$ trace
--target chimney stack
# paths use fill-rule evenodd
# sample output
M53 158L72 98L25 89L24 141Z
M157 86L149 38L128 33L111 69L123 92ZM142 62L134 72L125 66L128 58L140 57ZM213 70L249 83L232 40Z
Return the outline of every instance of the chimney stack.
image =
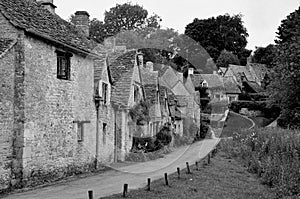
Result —
M55 14L55 10L56 6L53 4L53 0L37 0L37 2L40 2L43 6L43 7L49 11L53 14Z
M143 61L144 63L143 58L143 53L138 51L137 54L136 58L137 56L137 60L135 61L137 61L137 65L143 67Z
M86 37L89 37L89 27L90 19L89 21L90 14L89 16L88 12L84 11L78 11L76 12L75 13L74 23L75 25L78 29L82 30Z

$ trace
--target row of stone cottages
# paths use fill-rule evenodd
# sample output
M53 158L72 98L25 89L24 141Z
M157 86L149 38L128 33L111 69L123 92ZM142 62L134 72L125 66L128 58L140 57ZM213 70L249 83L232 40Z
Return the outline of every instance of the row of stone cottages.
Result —
M79 11L75 13L75 25L68 23L55 14L55 8L53 1L45 0L0 0L0 75L1 81L0 96L0 190L31 181L34 177L38 179L40 174L48 174L60 176L68 172L67 168L82 167L86 168L91 165L97 166L97 162L109 162L123 160L132 147L133 136L151 136L158 132L162 125L168 123L172 125L174 133L182 135L184 130L184 126L193 124L200 125L200 110L197 100L195 89L190 78L183 78L182 74L175 72L171 67L162 65L155 65L151 63L144 64L142 54L132 51L119 53L115 51L110 58L106 56L107 49L89 39L89 16L87 12ZM151 104L150 111L150 120L146 125L138 127L130 115L130 109L145 99ZM185 123L183 118L191 118Z

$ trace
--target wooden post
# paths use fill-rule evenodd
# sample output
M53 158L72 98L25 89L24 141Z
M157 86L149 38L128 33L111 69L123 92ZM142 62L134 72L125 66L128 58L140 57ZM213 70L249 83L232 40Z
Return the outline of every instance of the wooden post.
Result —
M126 197L126 195L128 192L128 184L124 184L123 193L123 197Z
M196 168L197 172L199 170L198 166L198 162L197 161L195 162Z
M208 155L208 164L210 164L211 160L210 161L211 156L210 158L210 152Z
M165 183L168 187L169 186L167 173L164 174L165 179Z
M148 178L147 181L147 191L150 191L151 178Z
M94 191L90 190L88 192L88 199L93 199L93 192Z
M178 179L180 179L180 169L181 168L177 167Z
M187 170L187 174L188 174L192 173L190 171L189 163L187 162L186 162Z

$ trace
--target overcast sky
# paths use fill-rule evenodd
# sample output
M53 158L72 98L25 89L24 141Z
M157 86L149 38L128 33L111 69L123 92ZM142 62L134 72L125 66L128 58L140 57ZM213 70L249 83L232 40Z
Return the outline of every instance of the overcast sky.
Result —
M290 13L296 10L300 5L299 0L132 0L131 3L137 3L145 8L150 14L155 13L162 17L162 26L174 29L181 33L184 33L185 26L193 21L194 18L205 19L210 17L228 13L231 15L242 13L244 24L247 29L249 34L248 41L248 48L254 50L256 46L265 46L271 43L273 43L276 35L275 33L281 21ZM62 18L67 19L74 11L83 10L88 11L92 18L96 18L103 20L105 10L108 10L116 5L116 3L121 4L129 1L126 0L54 0L54 4L57 6L56 13L60 15Z

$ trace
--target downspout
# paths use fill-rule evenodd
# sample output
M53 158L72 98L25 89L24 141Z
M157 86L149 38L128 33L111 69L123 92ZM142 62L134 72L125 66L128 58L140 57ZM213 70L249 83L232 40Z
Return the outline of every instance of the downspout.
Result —
M100 99L99 97L95 97L94 100L95 100L96 114L96 149L95 153L94 168L97 169L98 167L98 160L99 156L98 158L99 148L99 111L100 103Z

